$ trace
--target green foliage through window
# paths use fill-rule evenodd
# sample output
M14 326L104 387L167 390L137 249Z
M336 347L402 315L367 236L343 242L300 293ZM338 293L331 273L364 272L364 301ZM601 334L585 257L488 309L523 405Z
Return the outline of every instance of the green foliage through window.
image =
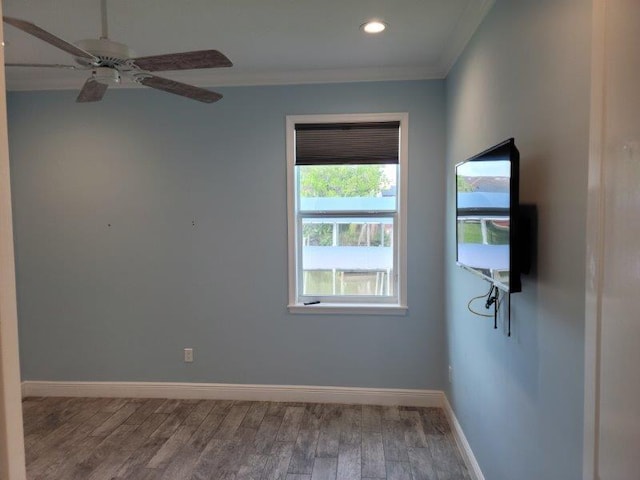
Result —
M317 166L305 166L300 168L300 194L304 197L373 197L380 196L383 190L389 188L391 182L385 172L384 167L376 165L329 165Z
M333 224L303 224L303 244L309 246L333 246Z
M502 220L494 220L484 219L470 220L469 219L458 222L458 240L463 243L469 243L493 245L505 245L509 244L509 228L508 221ZM485 225L484 234L482 224L483 220Z
M459 176L457 178L457 191L460 192L471 192L475 190L472 184L466 178Z

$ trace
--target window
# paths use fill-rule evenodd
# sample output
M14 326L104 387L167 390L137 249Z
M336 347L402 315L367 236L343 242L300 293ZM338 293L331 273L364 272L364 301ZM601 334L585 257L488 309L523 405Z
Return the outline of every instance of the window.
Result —
M296 313L403 313L406 309L406 234L407 114L368 114L360 115L287 116L288 198L289 222L289 310Z

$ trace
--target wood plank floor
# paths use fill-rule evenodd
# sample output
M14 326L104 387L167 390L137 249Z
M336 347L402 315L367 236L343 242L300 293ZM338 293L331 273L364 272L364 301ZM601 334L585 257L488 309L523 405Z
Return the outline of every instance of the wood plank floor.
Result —
M114 480L118 479L225 480L347 480L362 479L415 480L467 480L471 479L456 447L448 424L442 410L433 408L361 406L326 404L198 400L69 398L26 398L23 403L28 480Z

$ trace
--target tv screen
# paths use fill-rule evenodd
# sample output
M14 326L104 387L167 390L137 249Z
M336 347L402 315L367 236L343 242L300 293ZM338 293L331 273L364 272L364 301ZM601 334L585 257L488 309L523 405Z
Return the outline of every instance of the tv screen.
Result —
M457 245L457 264L491 282L499 288L507 292L519 292L521 288L519 261L519 248L517 236L517 223L519 207L519 153L512 138L470 158L456 166L456 211Z

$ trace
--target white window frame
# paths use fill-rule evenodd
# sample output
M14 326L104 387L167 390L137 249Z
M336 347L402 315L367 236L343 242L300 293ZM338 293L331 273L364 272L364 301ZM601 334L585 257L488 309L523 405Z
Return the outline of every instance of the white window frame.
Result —
M289 290L288 309L290 313L331 314L402 315L408 311L407 300L407 196L408 174L408 112L397 113L306 115L290 115L286 117L287 196L288 220L288 284ZM391 121L400 121L400 150L397 181L397 209L394 230L394 262L397 292L393 303L368 302L361 298L333 303L323 303L312 305L305 305L299 299L298 293L299 283L299 274L297 266L301 261L301 241L298 230L297 213L295 154L295 125L302 123L346 123L369 122L388 122Z

